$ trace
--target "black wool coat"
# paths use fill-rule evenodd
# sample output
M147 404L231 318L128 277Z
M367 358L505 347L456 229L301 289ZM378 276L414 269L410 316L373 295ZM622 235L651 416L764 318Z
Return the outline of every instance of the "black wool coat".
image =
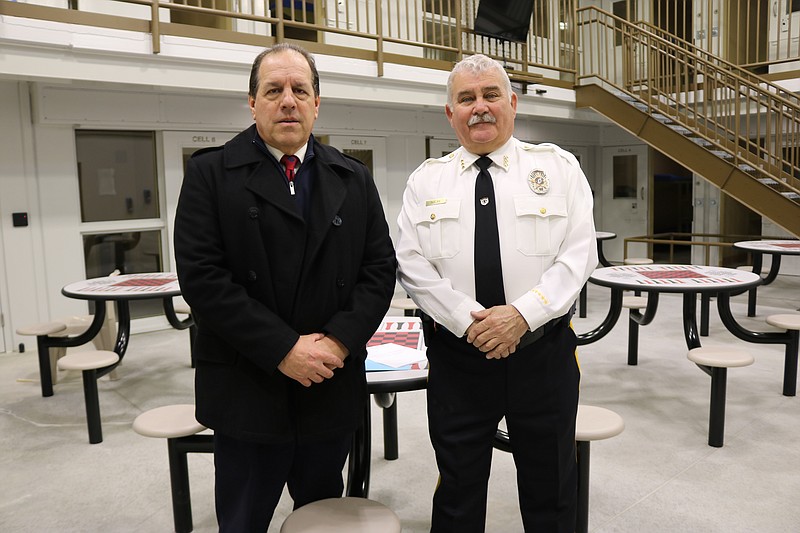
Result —
M302 165L313 165L314 178L308 223L302 219L280 171L271 159L252 142L256 126L251 126L222 147L197 152L188 162L176 212L174 238L179 284L199 328L194 346L196 365L195 387L197 420L213 430L243 440L271 443L319 440L341 435L359 426L367 397L364 367L366 344L387 311L394 290L396 262L386 220L374 180L364 164L310 138L315 156ZM307 388L282 374L276 367L302 335L319 332L338 338L351 352L343 368L335 370L333 378Z

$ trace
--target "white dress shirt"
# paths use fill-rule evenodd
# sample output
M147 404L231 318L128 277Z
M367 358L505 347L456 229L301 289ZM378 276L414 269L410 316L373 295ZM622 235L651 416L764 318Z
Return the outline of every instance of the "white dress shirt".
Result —
M489 156L493 163L489 170L494 183L506 303L514 306L525 319L531 331L568 311L598 262L591 189L574 155L552 144L527 144L513 138ZM424 161L409 177L403 198L403 206L398 218L399 238L396 252L399 266L398 280L420 309L457 336L463 336L473 320L469 312L484 309L475 299L474 258L474 199L478 157L461 147L444 157Z

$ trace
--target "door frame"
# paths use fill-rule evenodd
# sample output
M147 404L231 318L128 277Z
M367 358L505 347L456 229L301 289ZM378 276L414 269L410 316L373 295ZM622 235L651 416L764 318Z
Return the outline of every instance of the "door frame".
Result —
M373 154L373 166L372 173L385 211L389 207L388 190L387 143L387 137L382 136L348 135L330 134L323 136L329 145L338 149L343 152L347 149L365 149L372 150Z
M438 158L454 151L460 147L460 143L457 139L428 137L426 144L426 158Z
M10 333L6 331L10 326L11 320L6 317L3 310L9 308L7 301L7 280L5 268L5 248L3 243L2 224L0 222L0 354L6 353L6 338L11 338Z
M174 233L174 222L177 205L184 174L183 154L186 149L197 149L220 146L236 135L239 131L214 131L192 130L190 131L162 131L160 141L162 162L162 170L164 178L164 193L166 224L166 237L163 241L164 248L162 251L165 270L176 271L176 264L172 249Z

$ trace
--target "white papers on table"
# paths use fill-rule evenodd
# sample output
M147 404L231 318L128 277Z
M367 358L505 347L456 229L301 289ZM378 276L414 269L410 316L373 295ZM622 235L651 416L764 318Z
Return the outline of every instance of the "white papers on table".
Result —
M396 344L390 343L367 347L367 359L392 368L399 369L426 360L425 352ZM419 366L424 368L424 364Z

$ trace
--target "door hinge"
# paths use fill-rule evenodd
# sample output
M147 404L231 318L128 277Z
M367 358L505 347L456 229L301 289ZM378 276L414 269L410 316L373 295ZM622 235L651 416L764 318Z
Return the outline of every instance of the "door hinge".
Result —
M4 328L5 323L4 322L4 314L2 313L0 313L0 328Z

